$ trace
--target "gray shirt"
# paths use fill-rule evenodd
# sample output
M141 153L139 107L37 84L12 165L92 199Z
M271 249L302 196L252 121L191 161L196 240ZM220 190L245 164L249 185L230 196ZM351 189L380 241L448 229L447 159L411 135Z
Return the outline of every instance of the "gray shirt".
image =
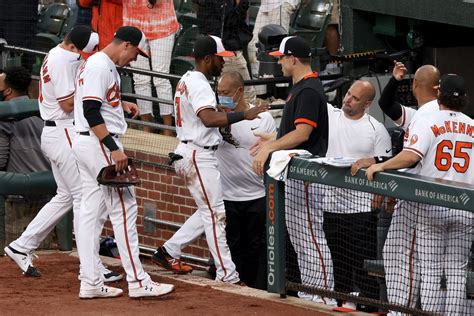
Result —
M50 162L45 158L41 150L41 135L44 124L43 120L38 117L29 117L19 121L7 122L0 122L0 170L5 171L21 173L27 173L51 170ZM16 98L17 99L26 99L29 97L25 96Z

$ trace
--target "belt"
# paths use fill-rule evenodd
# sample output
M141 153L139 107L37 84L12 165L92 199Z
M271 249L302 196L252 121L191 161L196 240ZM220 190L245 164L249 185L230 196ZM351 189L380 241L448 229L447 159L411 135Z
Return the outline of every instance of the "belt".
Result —
M45 122L44 120L44 125L48 127L56 127L57 125L55 121L46 120ZM73 120L73 125L75 125L74 122Z
M195 146L201 147L207 150L214 150L214 151L218 149L218 145L210 146L201 146L197 145ZM192 141L180 141L185 144L192 143Z
M89 136L90 136L90 132L89 131L85 131L83 132L79 132L80 135ZM109 135L113 137L118 136L118 135L113 133L109 133Z

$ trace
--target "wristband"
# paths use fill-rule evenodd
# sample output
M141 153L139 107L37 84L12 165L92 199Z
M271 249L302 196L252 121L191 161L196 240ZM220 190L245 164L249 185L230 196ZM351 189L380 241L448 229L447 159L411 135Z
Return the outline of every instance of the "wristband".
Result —
M113 138L109 133L108 135L104 137L101 141L102 145L103 144L112 152L119 149L118 145L115 142Z
M236 123L245 119L244 112L230 112L232 113L227 113L228 124L230 125Z

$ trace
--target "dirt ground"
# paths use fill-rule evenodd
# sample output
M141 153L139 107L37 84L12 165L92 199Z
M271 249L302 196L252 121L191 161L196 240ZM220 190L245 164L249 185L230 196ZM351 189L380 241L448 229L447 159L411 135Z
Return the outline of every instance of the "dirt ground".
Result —
M127 285L125 280L112 285L124 289L125 295L119 298L87 300L79 300L78 295L79 290L78 271L78 259L65 253L46 253L35 260L35 266L39 267L43 275L39 278L24 277L14 262L7 257L0 258L0 315L133 315L137 316L150 315L253 315L319 315L314 310L257 298L230 293L214 289L209 285L201 286L183 282L177 277L157 276L151 275L155 281L175 284L175 292L161 298L133 300L126 295ZM121 267L112 269L120 271Z

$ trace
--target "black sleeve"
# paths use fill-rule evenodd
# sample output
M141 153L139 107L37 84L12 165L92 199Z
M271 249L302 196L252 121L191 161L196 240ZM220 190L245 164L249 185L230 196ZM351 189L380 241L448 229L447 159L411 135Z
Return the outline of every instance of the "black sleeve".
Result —
M105 123L102 116L100 112L100 108L102 104L100 101L92 100L86 100L84 101L83 102L83 108L84 116L86 119L88 123L91 128L98 125Z
M316 128L320 119L319 115L321 106L327 106L324 100L319 93L312 89L303 89L297 96L295 101L296 108L294 125L301 124L301 123L310 125L314 128Z
M381 96L379 100L379 105L383 112L393 120L395 121L399 119L402 115L402 105L396 101L396 95L399 84L399 82L392 76L382 92Z

